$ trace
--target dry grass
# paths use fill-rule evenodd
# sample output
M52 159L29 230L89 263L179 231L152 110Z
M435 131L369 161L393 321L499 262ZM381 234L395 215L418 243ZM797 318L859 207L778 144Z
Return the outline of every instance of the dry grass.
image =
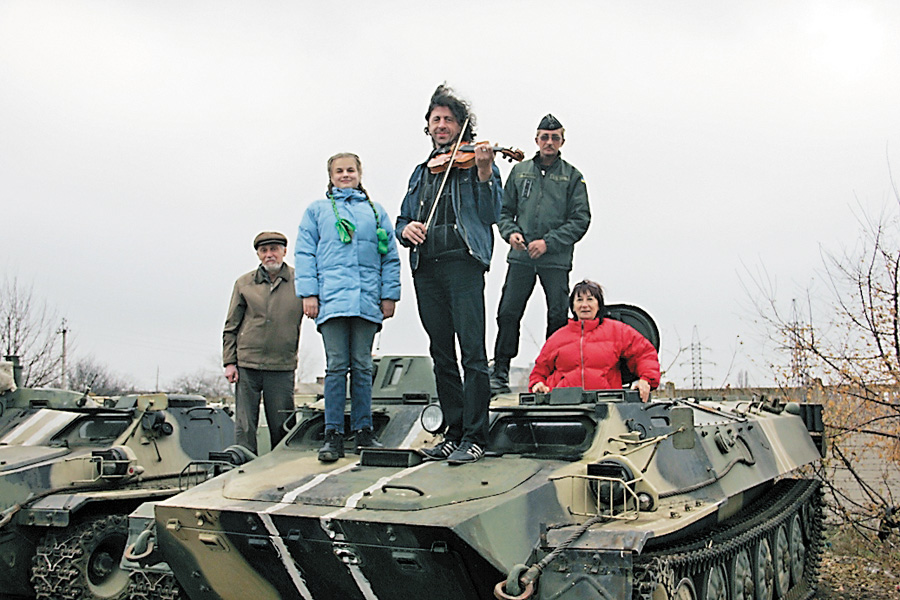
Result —
M820 586L816 598L820 600L900 600L900 540L890 539L883 543L878 541L873 542L864 540L857 532L847 529L830 528L826 533L826 549L822 562Z

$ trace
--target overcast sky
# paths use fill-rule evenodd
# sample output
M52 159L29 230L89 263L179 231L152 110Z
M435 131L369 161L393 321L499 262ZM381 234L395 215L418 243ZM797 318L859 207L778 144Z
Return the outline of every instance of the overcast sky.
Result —
M900 164L900 4L895 1L581 1L577 2L463 1L447 6L431 2L35 1L0 0L0 274L29 285L67 320L76 357L89 355L145 389L192 371L219 365L222 326L234 279L258 264L250 241L259 230L280 229L293 241L305 206L325 193L327 157L342 150L362 156L366 189L395 217L414 165L424 160L431 146L422 131L428 100L437 84L446 81L472 102L480 138L533 153L535 125L549 111L561 120L568 135L562 154L585 174L593 213L592 226L576 250L572 282L588 277L604 284L609 302L635 303L653 314L661 331L664 378L686 386L691 378L689 344L697 327L708 385L721 385L745 370L754 385L772 380L767 364L779 358L773 344L766 344L746 296L746 269L768 271L784 308L807 287L822 293L820 250L852 246L858 236L854 210L878 210L891 202L888 154ZM378 340L380 353L427 353L404 249L403 299ZM544 327L543 295L536 290L526 316L518 365L526 366L538 353ZM498 238L487 282L488 350L492 351L507 245ZM305 322L302 343L308 377L324 372L321 337Z

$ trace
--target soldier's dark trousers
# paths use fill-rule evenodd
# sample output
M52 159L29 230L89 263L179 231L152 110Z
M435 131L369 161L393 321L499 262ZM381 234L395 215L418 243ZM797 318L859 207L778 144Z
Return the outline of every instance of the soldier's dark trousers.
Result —
M258 454L257 443L257 431L260 408L260 399L262 395L272 448L284 437L283 424L294 409L293 395L295 371L268 371L238 367L238 379L235 392L235 442Z
M507 361L518 355L520 332L520 323L538 277L544 291L547 307L547 319L546 338L565 325L568 319L568 279L569 271L561 268L543 268L515 263L509 263L497 315L498 331L494 349L494 360Z
M419 315L430 341L430 353L433 360L437 391L447 427L445 438L456 441L467 441L485 446L487 441L488 411L491 396L485 342L484 267L474 259L464 258L456 260L435 261L421 260L414 274L414 280ZM461 380L456 351L457 339L462 354L463 380Z

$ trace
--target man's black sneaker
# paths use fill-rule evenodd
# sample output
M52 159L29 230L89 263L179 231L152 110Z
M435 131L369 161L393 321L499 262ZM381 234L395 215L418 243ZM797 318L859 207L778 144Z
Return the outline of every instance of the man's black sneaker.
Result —
M339 433L335 429L326 430L325 437L325 441L318 453L318 460L322 462L333 462L344 457L344 441L343 434Z
M372 429L370 428L365 428L355 432L355 449L356 453L360 453L361 449L366 448L382 448L383 446L376 438Z
M430 448L423 448L418 451L424 456L425 460L445 460L456 450L459 445L459 442L451 440L444 440L435 446Z
M470 442L462 442L457 449L450 454L447 458L447 463L456 465L476 462L484 457L484 449L477 444Z

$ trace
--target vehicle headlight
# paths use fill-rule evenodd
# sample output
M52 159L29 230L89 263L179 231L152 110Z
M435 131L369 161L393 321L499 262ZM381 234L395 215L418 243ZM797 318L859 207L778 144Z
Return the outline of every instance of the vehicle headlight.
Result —
M444 421L443 412L438 404L428 404L422 411L420 417L420 421L424 429L428 432L433 434L439 432L443 427Z

